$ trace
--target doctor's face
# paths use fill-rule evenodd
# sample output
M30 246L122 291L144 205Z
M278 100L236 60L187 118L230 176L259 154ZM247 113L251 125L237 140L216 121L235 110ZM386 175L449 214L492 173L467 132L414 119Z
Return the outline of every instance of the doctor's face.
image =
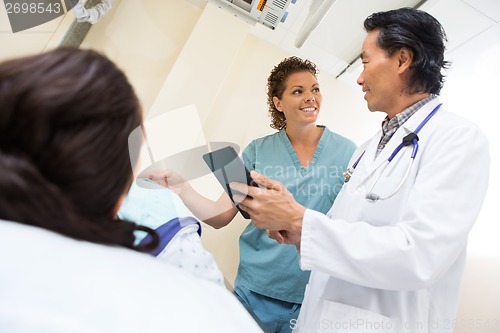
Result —
M361 57L363 65L363 70L356 82L362 87L363 92L365 93L364 98L367 102L369 111L380 111L391 114L391 109L398 95L401 90L399 86L399 78L397 73L399 64L397 56L389 56L386 51L378 46L377 41L379 30L376 29L368 33L363 43Z
M307 71L292 73L287 79L284 91L280 100L277 96L273 97L273 101L277 109L285 114L287 126L300 126L315 123L319 113L322 100L319 84L315 76L311 73Z

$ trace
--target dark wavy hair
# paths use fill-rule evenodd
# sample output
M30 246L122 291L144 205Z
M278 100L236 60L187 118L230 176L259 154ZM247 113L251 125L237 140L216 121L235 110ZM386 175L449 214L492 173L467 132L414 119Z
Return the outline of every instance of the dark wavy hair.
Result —
M280 130L286 126L286 119L284 113L277 110L274 104L273 99L274 96L281 100L286 87L286 83L290 75L299 72L308 72L316 76L319 72L315 64L308 60L303 60L295 56L286 58L273 68L268 78L267 85L267 97L268 111L271 118L271 127Z
M47 229L78 239L97 243L118 245L143 251L148 251L157 246L158 238L153 230L114 217L113 211L120 197L128 188L132 180L132 169L128 149L128 135L141 124L142 118L139 102L125 75L106 57L90 50L60 48L43 54L6 61L0 64L0 218ZM153 235L154 242L140 247L134 247L134 230L143 230Z
M399 9L375 13L368 17L364 22L364 28L368 32L379 28L378 45L390 55L403 48L407 48L413 52L413 58L407 92L411 94L418 93L424 93L439 94L444 82L444 76L441 71L448 68L450 63L444 60L445 45L447 38L444 30L440 23L431 15L423 11L411 8L401 8Z

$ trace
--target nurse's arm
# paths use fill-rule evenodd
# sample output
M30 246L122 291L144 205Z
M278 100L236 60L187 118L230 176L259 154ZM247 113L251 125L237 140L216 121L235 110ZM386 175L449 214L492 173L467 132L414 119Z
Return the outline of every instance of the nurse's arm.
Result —
M154 181L160 185L167 187L174 191L182 200L188 209L199 219L211 226L217 229L224 227L232 221L238 211L228 195L224 191L217 201L213 201L205 197L199 193L184 179L178 174L170 170L157 170L153 171L143 172L140 176Z
M253 179L260 187L249 186L239 183L231 183L231 187L239 192L248 194L246 198L236 195L235 200L240 203L240 208L249 213L255 226L261 229L266 229L270 231L279 231L282 237L278 240L286 244L299 244L302 230L302 221L305 211L305 207L296 202L293 196L282 183L269 179L252 170L251 175Z

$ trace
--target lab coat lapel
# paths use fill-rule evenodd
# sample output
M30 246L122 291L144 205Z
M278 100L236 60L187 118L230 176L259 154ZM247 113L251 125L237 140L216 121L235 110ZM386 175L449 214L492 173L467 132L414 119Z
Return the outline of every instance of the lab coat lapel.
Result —
M380 129L374 136L368 145L365 154L360 162L363 172L362 171L363 179L359 179L361 183L365 181L366 178L373 176L373 172L379 168L384 163L385 163L394 150L401 141L402 136L399 130L395 133L391 139L377 157L375 157L376 152L380 139L382 135L382 131Z
M372 177L373 171L377 169L384 160L380 155L375 158L376 151L381 135L381 130L379 130L367 144L365 149L364 154L355 170L353 174L354 177L351 182L351 186L356 186L365 182L367 178Z
M362 174L362 179L359 179L360 183L364 182L366 178L371 177L374 171L378 169L382 164L386 162L397 146L401 143L403 138L410 132L414 131L439 102L438 97L422 107L411 116L394 134L391 139L375 159L376 150L382 134L381 129L376 133L367 146L365 154L360 162L363 171Z

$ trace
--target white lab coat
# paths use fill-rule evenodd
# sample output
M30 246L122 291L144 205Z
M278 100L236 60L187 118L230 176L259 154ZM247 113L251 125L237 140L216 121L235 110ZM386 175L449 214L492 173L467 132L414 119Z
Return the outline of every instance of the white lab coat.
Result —
M370 203L364 196L376 177L368 177L373 171L380 172L380 167L407 133L403 128L399 129L378 157L374 159L381 132L377 134L354 153L350 166L366 148L366 151L350 179L344 186L327 216L315 211L307 210L304 217L300 255L301 268L312 271L299 319L291 325L300 333L327 332L452 332L465 260L467 237L478 215L487 189L489 166L488 142L477 127L468 121L446 111L444 105L419 132L419 149L408 178L401 189L391 199ZM382 196L390 194L402 179L410 160L411 145L398 154L383 173L373 191ZM435 98L414 114L403 126L410 131L414 130L439 102Z
M119 247L101 245L72 239L47 230L18 223L0 220L0 255L0 332L16 333L146 333L203 332L222 333L247 332L257 333L262 331L238 300L226 289L159 260L149 255Z

